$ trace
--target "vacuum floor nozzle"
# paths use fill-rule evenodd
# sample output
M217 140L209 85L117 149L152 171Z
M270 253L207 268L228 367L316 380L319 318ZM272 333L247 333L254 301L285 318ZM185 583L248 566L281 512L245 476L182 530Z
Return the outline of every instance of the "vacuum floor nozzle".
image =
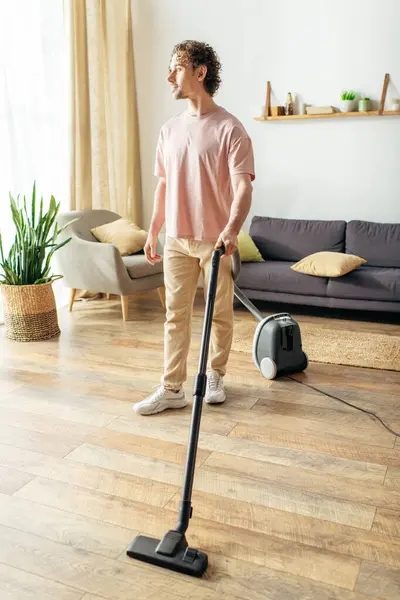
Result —
M127 555L138 560L181 573L197 577L201 577L207 569L208 563L208 558L206 554L198 550L191 548L186 545L182 545L174 549L174 554L170 555L162 554L158 550L163 542L158 539L144 536L137 536L130 545L127 551Z

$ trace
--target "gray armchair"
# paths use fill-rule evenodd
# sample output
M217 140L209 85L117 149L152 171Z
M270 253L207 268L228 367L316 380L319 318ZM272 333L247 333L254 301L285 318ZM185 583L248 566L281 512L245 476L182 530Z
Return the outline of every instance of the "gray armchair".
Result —
M71 241L59 250L55 255L59 272L63 275L65 284L71 288L69 307L71 312L77 289L91 290L108 294L116 294L121 296L122 313L125 322L128 317L128 299L129 295L146 290L157 289L159 294L162 305L165 309L165 296L163 270L162 262L153 266L148 263L143 253L122 257L115 245L100 243L91 232L92 228L114 221L122 217L117 214L107 210L85 210L62 213L58 217L59 227L76 218L80 218L62 232L57 241L72 237Z

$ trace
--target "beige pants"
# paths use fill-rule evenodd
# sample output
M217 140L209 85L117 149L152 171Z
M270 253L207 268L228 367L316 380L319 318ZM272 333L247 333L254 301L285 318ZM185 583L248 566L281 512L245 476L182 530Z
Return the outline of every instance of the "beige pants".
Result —
M161 381L168 389L179 389L187 379L187 359L191 338L191 325L193 304L201 271L204 279L204 293L206 297L211 270L211 260L214 249L214 244L194 240L178 239L167 237L164 250L164 276L166 295L166 315L164 345L164 374ZM233 331L233 285L231 258L223 256L220 261L216 297L215 299L209 356L211 369L224 376L231 347Z

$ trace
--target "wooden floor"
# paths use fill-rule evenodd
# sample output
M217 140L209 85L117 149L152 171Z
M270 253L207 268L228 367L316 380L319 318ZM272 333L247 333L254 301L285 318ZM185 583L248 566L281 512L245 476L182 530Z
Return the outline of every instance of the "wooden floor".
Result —
M163 314L156 291L130 300L130 321L123 323L119 299L76 303L71 314L62 308L59 317L62 333L59 339L29 344L8 342L0 329L0 600L183 599L353 600L400 599L400 441L370 417L289 380L265 381L246 354L232 352L226 382L229 398L225 405L204 407L193 500L194 510L188 537L190 544L208 552L210 567L201 581L131 560L124 551L138 532L160 537L175 524L192 407L147 418L135 415L131 407L159 382L163 360ZM313 363L300 379L376 412L400 431L400 373ZM198 360L203 304L196 300L187 392L190 399ZM238 310L235 319L254 319L246 310ZM352 328L376 329L375 324L351 323ZM399 325L385 325L387 331L399 330ZM337 328L350 323L336 321Z

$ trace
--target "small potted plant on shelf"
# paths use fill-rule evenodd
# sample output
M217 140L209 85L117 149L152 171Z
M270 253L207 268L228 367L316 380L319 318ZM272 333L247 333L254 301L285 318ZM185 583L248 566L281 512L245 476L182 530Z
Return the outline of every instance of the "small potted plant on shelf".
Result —
M356 97L356 93L353 91L344 91L341 95L341 112L352 112L354 107L354 102Z
M359 112L367 112L369 109L369 104L370 100L368 97L364 97L360 99L358 103L358 108Z
M60 205L52 195L47 210L44 210L42 197L38 216L36 208L36 186L34 182L32 194L31 207L27 208L25 195L22 208L19 204L19 196L16 202L10 193L11 214L15 229L15 238L6 258L4 254L2 239L0 233L0 286L2 290L4 306L5 334L8 339L19 341L32 341L49 339L60 334L55 298L52 286L53 281L62 277L51 273L51 260L54 253L60 248L69 242L71 237L57 245L56 240L58 236L72 221L60 229L56 220Z

